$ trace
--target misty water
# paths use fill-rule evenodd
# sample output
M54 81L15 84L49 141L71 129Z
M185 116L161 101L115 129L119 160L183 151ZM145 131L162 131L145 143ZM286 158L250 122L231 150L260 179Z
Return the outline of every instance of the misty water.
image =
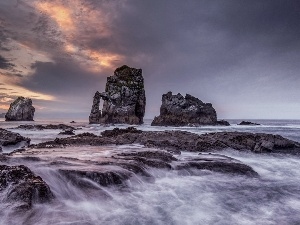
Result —
M245 225L270 224L300 224L300 156L276 154L256 154L249 152L241 152L228 149L217 153L237 159L250 166L259 174L259 178L224 174L208 171L198 171L192 174L160 169L148 169L148 172L156 179L146 180L137 175L128 180L125 186L99 187L90 191L75 186L60 175L55 167L50 167L40 162L16 160L14 164L23 164L27 166L47 183L56 197L54 201L48 204L35 204L32 210L26 213L12 214L10 204L0 204L0 225L8 225L33 224L42 225L50 224L71 225L130 224L210 224L227 225L241 224ZM300 121L285 121L273 120L254 121L264 125L258 126L237 126L238 121L231 120L232 126L228 127L213 126L209 127L150 127L150 121L136 128L143 130L183 130L200 134L211 132L230 131L241 131L245 132L278 134L295 141L300 142ZM142 145L126 145L124 146L100 146L68 147L61 149L44 150L41 157L66 157L88 160L101 160L101 157L106 157L116 152L147 149ZM32 139L32 144L54 139L58 136L59 130L32 130L10 129L24 123L1 122L1 127L21 134ZM91 125L86 122L78 122L73 124L65 123L83 129L75 130L76 134L90 132L99 135L101 131L118 127L128 127L123 125L105 127L98 125ZM174 155L179 158L190 157L197 157L198 153L182 152L182 155ZM36 121L28 124L49 124L61 123L61 121ZM3 148L3 152L11 152L13 148ZM92 165L84 165L88 167Z

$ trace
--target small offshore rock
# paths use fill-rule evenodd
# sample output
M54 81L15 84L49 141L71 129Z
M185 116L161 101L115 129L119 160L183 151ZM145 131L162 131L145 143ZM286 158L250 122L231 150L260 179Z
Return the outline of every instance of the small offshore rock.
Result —
M252 126L258 125L262 125L260 124L247 121L243 121L237 125L251 125L249 126L254 125Z
M20 97L18 97L14 102L10 104L10 107L8 111L5 116L6 121L33 121L35 110L35 109L32 105L32 100L28 98Z
M228 121L222 120L218 120L217 123L217 125L222 126L230 126L230 123Z

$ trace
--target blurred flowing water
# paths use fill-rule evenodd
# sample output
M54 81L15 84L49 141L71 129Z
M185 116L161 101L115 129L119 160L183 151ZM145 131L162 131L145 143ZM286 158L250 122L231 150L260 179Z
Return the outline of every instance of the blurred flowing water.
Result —
M283 225L300 224L300 157L287 155L256 154L249 152L240 152L232 150L227 150L219 153L237 159L253 168L261 176L257 178L252 178L241 176L235 176L206 171L199 171L194 174L182 174L177 171L169 171L161 169L149 169L149 173L156 178L152 181L146 181L137 175L129 180L126 187L99 187L96 192L79 188L68 182L59 174L55 168L32 162L19 162L26 165L36 174L40 176L48 183L56 198L51 204L36 204L30 212L16 215L12 218L9 205L0 203L0 225L19 225L23 224L50 225L58 224L63 225L136 224L174 224L179 225L198 224L239 225L278 224ZM278 134L290 139L300 142L300 121L286 120L250 120L262 124L261 126L240 126L236 125L240 121L228 120L233 125L229 127L212 126L206 127L150 127L150 121L136 128L143 130L183 130L200 134L211 132L234 131ZM70 157L86 159L109 155L113 152L121 152L130 149L143 149L143 146L135 145L125 145L127 146L75 147L69 147L64 150ZM32 143L50 140L58 137L59 130L32 131L17 129L9 129L25 122L0 122L0 127L19 133L24 136L32 138ZM101 131L117 127L124 128L128 126L120 125L105 127L98 125L91 125L86 122L78 122L73 124L65 123L83 129L75 130L76 134L90 132L99 135ZM29 123L36 124L62 123L62 121L38 121ZM191 157L198 153L184 152L177 157ZM5 152L13 151L13 148L5 148Z

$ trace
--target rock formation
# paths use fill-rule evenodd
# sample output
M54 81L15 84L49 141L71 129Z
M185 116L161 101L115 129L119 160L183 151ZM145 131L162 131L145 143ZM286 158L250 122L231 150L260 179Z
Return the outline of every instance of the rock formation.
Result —
M107 78L105 92L102 93L96 92L93 100L93 104L89 120L90 123L115 123L138 124L142 124L145 111L146 100L144 86L144 79L142 75L142 70L129 67L125 65L121 67L116 69L113 76ZM105 100L104 101L102 110L99 109L101 99Z
M63 131L58 134L60 135L75 135L74 130L72 129L65 129L67 130L63 130Z
M33 125L27 124L23 124L13 129L17 129L32 130L44 130L55 129L68 130L68 129L72 130L76 130L76 128L75 127L63 124L56 124L40 125L41 124Z
M10 107L8 111L5 116L6 121L33 121L33 120L35 109L32 105L32 100L28 98L20 97L18 97L14 102L10 104Z
M24 137L17 133L12 132L4 129L0 128L0 145L2 146L15 145L21 142L25 142L25 144L29 144L31 140L28 138Z
M184 97L179 93L176 95L172 95L172 91L162 96L162 104L160 108L160 116L155 117L151 125L154 126L187 126L210 125L217 125L217 116L216 112L211 103L204 103L200 100L188 94Z
M11 202L16 203L15 207L19 210L26 210L31 208L34 203L43 203L50 202L54 197L54 196L49 187L42 179L41 177L37 176L27 167L23 165L14 166L0 165L0 193L2 196L4 191L5 195L4 202Z
M87 133L80 134L72 137L56 139L52 141L37 144L31 147L38 148L46 148L59 147L73 145L77 146L84 145L91 145L98 146L115 144L119 145L128 144L141 144L148 147L155 148L165 149L172 152L180 153L182 151L203 152L220 151L218 150L232 149L242 151L251 151L257 153L265 152L274 153L300 154L300 143L295 142L278 135L260 133L236 132L223 132L211 133L200 135L184 131L141 131L134 128L120 129L116 128L110 131L105 131L100 134L103 136L98 136L93 134Z

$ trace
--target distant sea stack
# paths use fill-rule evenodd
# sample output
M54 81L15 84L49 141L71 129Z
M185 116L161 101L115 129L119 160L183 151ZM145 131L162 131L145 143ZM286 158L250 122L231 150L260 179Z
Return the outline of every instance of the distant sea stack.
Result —
M229 123L225 121L217 121L217 114L211 103L204 103L199 99L188 94L184 97L179 93L176 95L172 95L172 91L162 95L162 104L160 108L160 116L155 117L151 125L154 126L189 126L212 125L229 125Z
M129 67L125 65L116 69L113 76L107 78L105 92L102 93L96 92L93 100L93 104L89 120L90 123L103 123L105 124L110 123L115 124L119 123L126 124L142 124L145 112L146 100L144 85L144 79L142 75L142 69L137 69ZM104 101L102 110L100 110L100 100L103 99Z
M243 125L245 126L249 125L249 126L262 125L260 124L247 121L242 121L242 122L237 125Z
M8 111L5 116L6 121L33 121L35 109L32 105L32 100L28 98L20 97L18 97L14 102L10 104L10 107Z

